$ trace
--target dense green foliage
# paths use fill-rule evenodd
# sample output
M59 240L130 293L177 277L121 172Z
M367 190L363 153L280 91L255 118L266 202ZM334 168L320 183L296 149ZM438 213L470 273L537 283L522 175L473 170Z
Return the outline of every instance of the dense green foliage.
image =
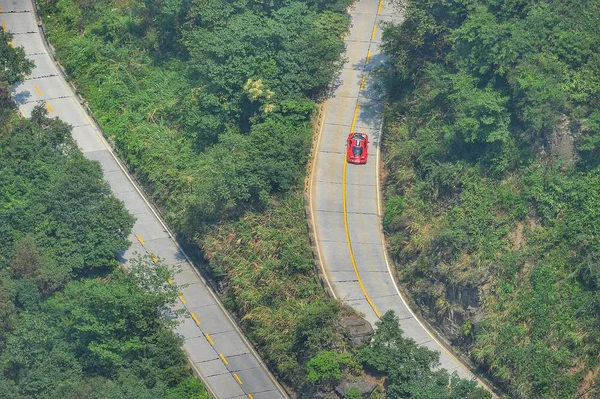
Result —
M108 136L114 140L118 150L165 211L170 222L189 239L195 236L204 224L238 216L247 208L264 206L268 194L287 191L303 178L311 136L311 119L316 99L322 94L338 69L343 44L341 37L348 25L348 18L341 11L350 1L302 1L260 2L240 0L146 1L141 0L92 2L72 0L41 2L51 40L57 48L61 62L88 101Z
M8 399L46 399L79 398L102 399L126 398L139 399L207 399L208 395L199 381L192 376L179 341L159 314L174 299L177 293L165 282L168 274L165 268L154 268L141 258L132 264L130 273L121 273L114 254L130 245L127 238L135 220L126 211L122 203L113 197L97 163L86 160L71 139L71 128L58 119L46 119L45 108L36 107L30 120L19 120L5 97L0 110L0 397ZM8 85L7 79L19 80L32 68L30 63L22 61L13 65L13 77L0 77L0 84ZM24 49L11 49L5 34L0 39L0 53L19 59ZM140 289L140 281L161 281L160 285L149 286L147 290Z
M344 12L351 0L302 0L264 1L232 0L149 1L138 0L108 1L59 0L40 2L51 39L62 62L120 153L187 244L199 248L228 308L238 316L244 329L279 378L307 398L332 390L341 379L365 377L358 352L351 350L337 321L350 310L327 298L315 274L310 246L308 241L300 190L310 149L314 103L321 98L338 70L348 18Z
M598 0L552 1L443 0L411 2L406 5L406 20L402 26L387 26L384 35L384 48L391 61L381 74L388 88L389 100L384 154L387 170L384 225L401 279L432 319L453 318L463 329L454 339L515 396L525 398L571 398L577 395L597 396L600 341L600 305L598 260L600 256L599 156L600 130L598 105L600 101L599 55L600 35L597 26Z
M159 311L176 298L176 292L154 289L146 291L139 289L140 278L156 270L141 259L127 275L119 271L114 253L130 245L126 239L134 222L103 180L99 165L84 158L72 141L69 127L58 119L46 119L42 107L35 109L32 120L17 120L9 112L4 114L0 139L0 242L0 397L9 399L83 397L90 398L199 398L207 397L201 384L191 376L178 340L160 317ZM189 394L180 394L186 388Z
M32 71L34 65L32 61L26 58L24 50L22 47L13 48L9 43L12 43L13 34L3 29L0 32L0 80L4 84L13 85L22 82L24 76Z
M362 361L376 372L386 376L387 396L391 398L446 399L482 399L491 398L491 394L477 386L477 382L460 379L454 372L451 376L445 369L434 370L439 364L439 353L431 351L425 347L417 345L414 341L403 337L403 333L398 324L398 320L393 311L388 311L377 324L376 332L371 344L362 349L361 354Z
M315 104L337 73L348 19L344 12L349 1L295 1L268 2L209 0L182 2L106 1L93 3L73 0L42 2L49 34L61 60L119 152L145 186L183 240L201 249L230 309L241 318L243 326L270 365L285 382L301 388L306 382L305 365L317 353L344 345L336 323L339 316L337 303L327 299L314 273L311 250L308 243L300 192L313 131L312 119Z
M129 245L126 238L133 225L133 217L124 211L122 203L110 194L110 188L102 182L102 172L100 166L85 159L72 141L69 126L58 119L46 119L44 110L40 107L34 111L31 122L16 123L3 137L0 146L4 161L0 166L0 178L2 210L0 214L0 234L3 238L0 254L0 260L7 265L10 261L21 276L33 277L39 280L37 284L45 294L52 294L74 276L92 273L94 269L110 269L117 265L114 254ZM44 248L43 255L37 251L36 247Z

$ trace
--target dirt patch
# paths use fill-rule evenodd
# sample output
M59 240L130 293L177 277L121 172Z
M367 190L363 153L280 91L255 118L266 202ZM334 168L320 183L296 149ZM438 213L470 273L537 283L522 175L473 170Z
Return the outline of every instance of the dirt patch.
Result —
M600 373L600 365L591 370L588 372L578 390L576 397L584 399L594 399L598 398L599 391L596 386L596 382ZM600 355L598 359L600 362Z
M514 250L518 250L522 248L523 240L523 232L524 226L522 222L518 222L516 227L513 231L509 232L509 238L512 244L512 246Z
M569 119L564 115L559 121L549 140L550 150L552 158L563 163L566 166L572 165L575 160L575 134L571 128Z
M529 217L528 219L527 217L527 224L530 231L534 231L539 229L543 229L543 228L540 223L536 218Z

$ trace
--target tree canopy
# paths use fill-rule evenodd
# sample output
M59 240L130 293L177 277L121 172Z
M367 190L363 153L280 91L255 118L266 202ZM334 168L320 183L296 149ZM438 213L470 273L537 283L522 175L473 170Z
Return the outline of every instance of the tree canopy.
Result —
M24 50L22 47L13 47L12 42L14 35L9 31L2 29L0 32L0 79L4 84L13 85L22 82L25 75L30 74L35 64L30 60L26 58Z
M130 273L120 272L115 254L130 245L126 238L133 226L133 218L110 192L98 164L85 159L70 137L70 127L59 120L46 118L44 108L39 106L30 120L20 120L10 113L5 112L0 136L0 246L0 397L14 399L79 397L96 398L208 398L202 384L191 375L179 340L158 312L174 301L177 293L154 287L140 287L141 281L149 281L144 275L157 273L153 261L140 259L133 264Z
M259 2L219 0L166 1L154 2L139 0L119 3L58 0L41 4L50 36L64 65L122 155L150 190L173 224L192 236L206 224L237 216L246 209L263 205L267 195L287 192L303 178L304 165L308 159L315 102L325 94L328 86L341 66L340 55L344 48L342 37L349 23L344 11L350 0L340 0L335 2L298 0Z
M44 107L38 106L33 110L31 119L18 119L8 96L0 105L0 397L10 399L48 399L74 397L96 399L130 398L135 399L207 399L208 395L201 383L191 375L179 340L159 313L176 298L176 292L162 279L161 286L141 287L141 281L157 281L152 278L157 272L168 273L163 267L141 258L132 263L130 274L120 271L114 255L130 245L127 239L135 220L113 195L103 179L99 164L85 159L71 138L71 127L57 119L48 119ZM23 61L23 49L9 46L10 36L1 31L0 52L20 61L11 66L11 75L0 75L2 88L20 80L31 71L32 63Z
M403 337L403 332L399 326L398 318L393 311L387 311L376 324L376 332L371 344L362 349L361 356L363 362L369 367L386 377L386 391L387 397L394 398L443 399L482 399L491 398L491 394L477 386L476 382L458 378L456 372L450 374L444 369L439 369L439 352L430 351L426 347L417 345L413 340Z

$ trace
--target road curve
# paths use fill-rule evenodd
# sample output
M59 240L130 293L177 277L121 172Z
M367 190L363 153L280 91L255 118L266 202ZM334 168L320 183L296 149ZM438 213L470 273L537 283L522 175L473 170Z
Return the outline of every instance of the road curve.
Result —
M375 323L382 314L389 310L394 310L407 337L414 339L417 343L440 352L441 366L451 372L455 371L463 378L475 378L468 368L442 345L415 316L400 293L395 283L388 261L382 233L379 182L379 160L383 107L382 97L368 73L385 59L380 49L381 31L380 23L386 21L400 22L402 17L387 0L358 0L350 11L352 26L349 34L345 39L347 61L325 109L321 131L318 139L310 185L310 207L319 257L328 284L338 298L362 313L371 324ZM367 165L349 165L345 162L346 136L353 131L367 133L370 138L370 156Z
M0 0L0 20L2 27L14 33L13 46L23 46L28 57L37 64L31 75L24 82L13 89L13 95L22 113L27 117L36 105L45 102L50 117L58 117L73 126L72 135L86 157L99 162L104 172L104 176L116 197L122 200L129 211L137 218L130 239L132 245L123 255L124 262L131 258L135 251L164 259L165 264L182 270L173 279L180 285L188 285L182 291L176 308L185 309L185 317L175 331L184 338L184 349L193 368L202 378L214 396L218 398L282 399L288 397L267 369L232 319L174 240L172 234L113 153L97 126L84 109L54 62L37 21L33 2L25 0Z

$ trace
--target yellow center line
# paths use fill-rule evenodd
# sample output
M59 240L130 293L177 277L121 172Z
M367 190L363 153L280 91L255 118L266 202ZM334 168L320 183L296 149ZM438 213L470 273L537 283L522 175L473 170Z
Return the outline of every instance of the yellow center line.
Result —
M248 398L250 399L254 399L254 397L250 394L248 394Z
M377 317L381 318L381 313L371 299L366 290L358 269L354 255L351 240L348 220L347 201L347 167L348 163L345 158L343 169L343 179L342 183L343 197L343 212L345 232L351 261L358 283L365 298L373 310ZM352 121L350 133L353 133L355 128L358 115L360 108L360 103L357 101ZM371 50L369 49L366 59L366 65L368 65L371 57ZM380 0L378 11L379 15L383 5L383 0ZM375 36L377 25L374 26L371 39ZM364 85L365 77L363 76L361 83L361 90Z
M381 313L372 301L365 288L362 280L354 257L348 224L347 201L347 194L346 185L347 177L347 160L345 160L343 170L343 180L342 184L343 192L343 208L344 224L347 242L351 261L358 282L362 292L370 306L378 317L381 317ZM354 120L353 120L351 132L353 132L359 108L358 102L355 111Z
M143 239L140 234L135 234L136 237L142 245L145 245L145 241Z
M234 378L235 378L240 385L243 385L243 383L239 376L238 377L237 373L233 373Z
M37 92L39 96L42 96L42 92L41 91L37 85L34 85L34 88L36 92Z
M178 294L178 296L181 302L185 305L186 303L186 301L182 294L180 294L182 293Z
M214 341L211 336L207 333L205 333L205 336L207 340L208 340L210 344L214 346L215 345Z
M47 109L51 112L49 113L54 113L54 111L52 107L51 107L49 103L46 103L46 105Z
M229 363L226 358L223 354L219 354L220 357L225 364L226 365L230 364Z
M9 43L10 47L13 48L14 48L14 44L12 39Z
M376 24L373 28L371 36L371 41L374 40L377 30L378 26Z
M191 312L191 315L193 319L198 326L200 325L200 321L195 314L196 313Z
M356 123L358 114L359 113L360 105L359 101L357 101L355 108L355 109L351 126L351 133L353 133L355 128Z
M173 280L170 278L167 279L167 280L170 285L173 285Z
M2 26L4 31L7 31L7 27L5 21L2 21Z
M2 8L0 6L0 13L2 13Z
M152 260L156 263L158 263L158 259L155 255L151 253L150 255Z
M364 89L366 80L366 75L364 75L361 80L360 90L362 91Z

